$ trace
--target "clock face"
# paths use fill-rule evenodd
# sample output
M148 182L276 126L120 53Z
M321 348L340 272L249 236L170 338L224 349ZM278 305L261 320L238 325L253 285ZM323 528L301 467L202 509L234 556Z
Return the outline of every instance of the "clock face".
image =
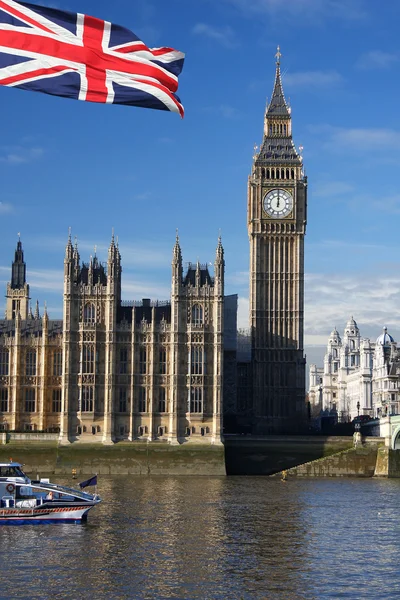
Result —
M270 191L264 196L263 205L264 211L270 216L274 218L283 218L287 216L292 210L293 206L293 198L291 194L286 190L282 189L275 189Z

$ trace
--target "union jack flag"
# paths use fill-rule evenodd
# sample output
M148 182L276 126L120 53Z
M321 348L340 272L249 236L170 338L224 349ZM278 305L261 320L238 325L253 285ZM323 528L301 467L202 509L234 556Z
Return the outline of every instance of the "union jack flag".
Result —
M177 112L183 117L184 109L176 93L178 86L178 76L183 66L184 54L169 47L149 48L132 32L125 28L84 14L67 12L13 0L0 0L0 85L17 87L28 90L93 102L124 104Z

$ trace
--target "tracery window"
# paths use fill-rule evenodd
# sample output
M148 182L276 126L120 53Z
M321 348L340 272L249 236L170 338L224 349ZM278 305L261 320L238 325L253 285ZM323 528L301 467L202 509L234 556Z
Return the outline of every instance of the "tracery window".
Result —
M146 412L146 388L144 387L139 387L138 392L138 411L141 412Z
M91 386L82 386L81 393L81 412L93 412L94 402L94 388Z
M53 354L53 376L57 377L62 375L62 352L60 351L55 351Z
M167 372L167 351L165 347L161 347L159 351L159 370L160 374L166 374Z
M87 323L95 323L96 317L96 313L95 306L93 303L89 303L84 306L84 322Z
M61 411L61 389L53 389L52 398L52 412L55 413L60 413Z
M192 308L192 324L196 326L202 325L203 323L203 307L198 304L194 304Z
M82 373L89 374L93 374L94 372L95 358L95 354L94 347L90 345L84 345L82 349Z
M190 391L190 412L193 413L202 413L203 411L203 392L202 388L198 387L192 387Z
M0 376L5 376L9 375L9 350L7 349L0 349Z
M119 370L120 374L127 374L128 370L128 349L126 348L121 348L120 351L120 355Z
M25 412L32 413L36 411L36 393L35 395L36 390L32 388L30 388L25 390Z
M205 352L201 346L194 346L191 348L191 352L190 361L191 367L190 371L192 375L201 375L205 372L204 366Z
M119 412L122 413L126 413L127 411L127 392L126 388L121 387L119 390Z
M158 411L161 413L165 413L166 411L166 391L164 387L160 387L162 388L159 388L159 406Z
M146 374L147 372L147 349L145 346L141 346L139 352L139 373L142 374Z
M3 412L8 412L9 408L8 397L8 389L6 388L0 388L0 412L5 413Z
M26 376L35 376L36 374L36 351L28 351L26 354L25 368L26 367L25 371Z

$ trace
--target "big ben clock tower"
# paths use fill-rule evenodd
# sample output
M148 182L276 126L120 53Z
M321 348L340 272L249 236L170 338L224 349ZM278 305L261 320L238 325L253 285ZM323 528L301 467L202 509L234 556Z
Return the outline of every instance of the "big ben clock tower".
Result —
M299 427L304 415L305 399L305 362L303 350L304 290L304 238L306 226L307 198L307 180L303 171L302 158L297 151L292 140L291 113L284 96L281 79L280 66L281 53L278 46L276 57L276 73L273 93L265 114L263 141L259 151L255 153L252 169L248 184L248 199L247 218L250 247L250 322L252 341L252 369L254 433L282 433L294 431Z

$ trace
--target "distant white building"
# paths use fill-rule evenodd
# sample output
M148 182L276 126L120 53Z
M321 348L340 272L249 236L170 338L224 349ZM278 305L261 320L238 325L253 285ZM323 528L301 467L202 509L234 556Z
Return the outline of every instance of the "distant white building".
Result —
M359 329L355 320L352 316L346 324L342 340L335 327L328 340L323 369L314 364L310 365L310 381L309 398L312 414L316 416L332 416L340 422L347 422L359 415L368 415L372 417L399 413L400 351L385 327L382 334L378 337L375 343L366 338L361 338Z

